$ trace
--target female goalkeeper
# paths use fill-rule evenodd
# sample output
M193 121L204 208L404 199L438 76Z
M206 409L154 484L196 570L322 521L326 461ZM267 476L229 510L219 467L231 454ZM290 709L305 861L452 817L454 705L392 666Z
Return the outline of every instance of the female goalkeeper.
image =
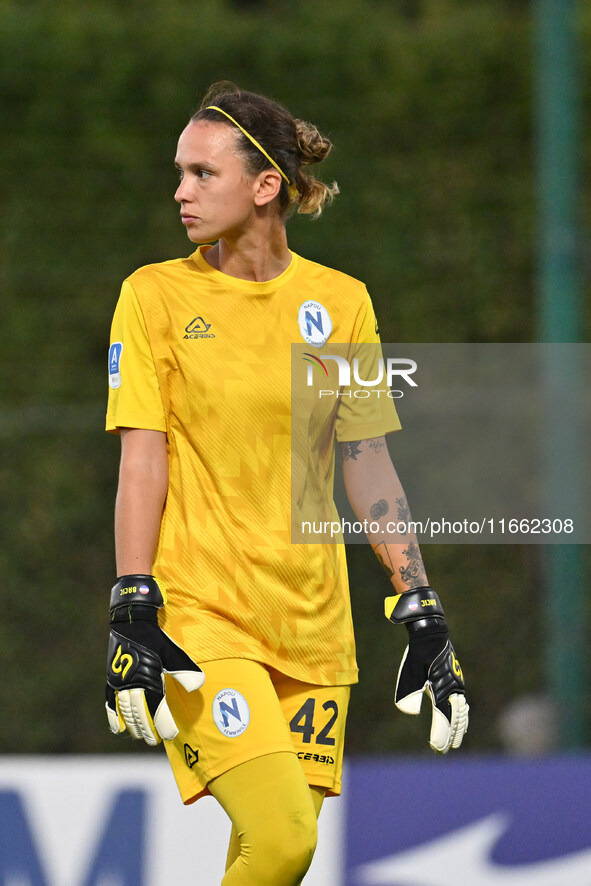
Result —
M424 690L434 705L430 743L440 753L459 746L468 723L463 683L439 599L429 587L415 539L390 539L381 528L407 505L383 437L400 426L391 399L320 395L316 378L323 376L322 389L338 388L339 360L358 355L370 369L380 343L371 302L362 282L300 257L288 249L285 220L295 211L317 217L339 190L319 181L307 170L327 156L332 145L314 126L297 119L273 101L225 83L214 85L180 136L175 162L181 179L175 196L189 239L200 247L187 258L141 267L124 282L112 324L107 430L120 434L122 449L115 519L117 579L111 593L107 701L110 729L164 745L184 803L210 792L224 808L233 826L223 885L292 886L301 882L314 854L317 817L326 794L340 793L345 721L350 688L357 678L344 546L321 537L293 543L292 528L303 515L336 517L331 493L335 437L342 449L346 490L359 519L372 519L369 539L394 585L385 607L389 619L406 624L410 640L395 690L399 708L416 714Z

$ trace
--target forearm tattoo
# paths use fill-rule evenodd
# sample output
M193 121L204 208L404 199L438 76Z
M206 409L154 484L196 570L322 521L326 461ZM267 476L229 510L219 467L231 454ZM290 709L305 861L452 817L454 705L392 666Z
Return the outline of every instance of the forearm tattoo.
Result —
M407 502L405 497L395 499L398 506L398 520L408 524L411 518L410 510Z
M389 578L397 574L401 582L409 588L426 584L426 576L419 547L417 543L409 541L404 548L399 544L392 542L391 547L396 550L395 556L396 562L395 566L387 544L382 542L372 546L379 561ZM367 449L377 452L385 446L384 438L374 438L366 441L361 440L341 443L341 452L343 461L352 460L356 461L362 453L362 443L367 441ZM409 506L403 493L395 502L398 521L409 526L412 520ZM378 520L390 512L390 504L384 497L373 503L370 507L370 516L372 520ZM404 563L400 565L400 551L402 547L401 555L406 559ZM409 528L408 533L414 535Z
M409 587L416 587L422 585L426 585L427 581L418 544L409 543L402 553L406 558L407 563L398 567L398 573L403 583ZM386 544L380 543L374 547L376 555L388 578L392 578L395 572L395 568Z
M418 544L409 543L402 553L407 557L407 565L399 567L399 573L402 580L406 585L416 587L418 582L426 583L426 577L422 560Z
M370 515L373 520L377 520L389 512L389 507L388 503L385 499L381 499L371 505L370 511Z
M394 569L385 543L379 543L374 549L378 559L390 579L394 574Z

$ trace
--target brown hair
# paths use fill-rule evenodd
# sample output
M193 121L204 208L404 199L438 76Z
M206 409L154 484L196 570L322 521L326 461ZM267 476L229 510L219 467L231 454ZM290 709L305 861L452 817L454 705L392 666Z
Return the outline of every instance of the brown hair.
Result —
M320 215L325 204L329 204L340 191L335 181L329 186L304 171L303 167L320 162L329 154L332 144L314 125L295 118L279 104L261 95L245 91L227 80L212 84L202 102L200 109L191 117L191 121L206 120L233 125L224 115L207 106L215 105L227 113L255 138L284 173L297 190L296 196L290 197L287 182L283 181L279 196L281 212L286 216L297 207L297 213L310 214L315 218ZM234 127L239 134L239 149L244 158L249 172L256 174L272 166L267 158L250 140Z

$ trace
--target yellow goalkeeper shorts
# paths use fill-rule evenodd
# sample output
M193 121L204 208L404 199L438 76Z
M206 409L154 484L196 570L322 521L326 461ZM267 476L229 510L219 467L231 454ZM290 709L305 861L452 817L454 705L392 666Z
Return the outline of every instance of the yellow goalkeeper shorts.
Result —
M326 789L327 795L340 793L346 717L351 686L318 686L297 681L256 662L239 658L200 663L207 679L200 690L188 693L171 678L166 677L166 698L179 730L178 737L164 744L183 802L191 803L208 793L207 785L210 781L243 762L272 753L289 751L297 754L309 784Z

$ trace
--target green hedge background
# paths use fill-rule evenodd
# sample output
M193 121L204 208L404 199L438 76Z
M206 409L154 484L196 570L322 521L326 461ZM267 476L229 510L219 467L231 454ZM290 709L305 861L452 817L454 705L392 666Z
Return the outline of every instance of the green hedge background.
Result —
M322 174L339 182L342 194L319 222L295 218L288 223L292 249L366 280L375 303L383 341L490 342L533 341L535 301L535 218L531 8L524 0L301 0L234 2L227 0L56 0L0 1L0 91L2 110L0 261L2 304L2 368L0 376L0 478L2 525L0 560L4 602L0 633L3 697L0 737L1 752L140 752L140 745L108 734L103 707L108 593L113 577L112 517L119 443L102 432L106 395L106 359L110 321L122 279L139 265L190 253L172 196L177 178L172 164L177 136L211 81L224 78L270 95L329 134L336 146ZM543 563L535 546L427 545L423 551L432 584L442 593L470 689L472 716L467 751L499 749L498 717L514 697L544 691L541 613L536 605ZM392 710L393 683L405 638L382 618L385 579L368 547L358 546L349 551L362 683L353 696L348 732L349 752L426 751L425 718L413 721ZM589 220L591 6L587 0L579 8L585 129L583 223ZM586 308L584 340L588 340L590 317Z

